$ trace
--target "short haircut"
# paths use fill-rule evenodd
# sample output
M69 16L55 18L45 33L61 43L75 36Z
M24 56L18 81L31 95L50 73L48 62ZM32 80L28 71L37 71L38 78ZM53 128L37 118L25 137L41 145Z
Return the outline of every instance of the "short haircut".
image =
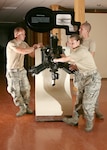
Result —
M16 38L19 34L20 32L24 30L24 28L20 27L16 27L14 30L14 37Z
M91 24L86 21L87 22L82 23L81 26L84 26L89 33L91 29Z
M72 34L70 37L70 38L74 38L76 41L80 41L80 44L82 44L83 40L80 36L81 35L76 34Z

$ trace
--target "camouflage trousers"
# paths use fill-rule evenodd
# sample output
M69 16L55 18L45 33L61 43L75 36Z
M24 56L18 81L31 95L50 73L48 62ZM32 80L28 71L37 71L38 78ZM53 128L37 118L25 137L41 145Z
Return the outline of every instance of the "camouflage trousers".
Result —
M85 119L91 121L94 119L95 107L99 94L101 86L101 78L100 74L96 71L92 71L94 72L89 72L85 74L84 74L77 72L75 73L74 78L75 78L74 82L76 82L78 89L77 95L76 99L75 110L79 115L84 114Z
M31 89L30 84L27 76L27 72L24 68L22 69L15 69L7 70L6 74L7 82L7 90L11 95L13 98L14 103L16 106L20 106L25 104L29 104L30 98L30 87Z

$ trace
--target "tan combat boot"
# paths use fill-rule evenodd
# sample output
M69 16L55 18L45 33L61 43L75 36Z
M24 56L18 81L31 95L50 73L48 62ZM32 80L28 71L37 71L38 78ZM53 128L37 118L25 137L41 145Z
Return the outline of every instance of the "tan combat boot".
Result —
M86 124L85 131L90 132L93 128L93 121L86 121Z
M33 114L33 111L28 107L30 106L26 105L27 106L26 111L27 114Z
M61 120L64 120L62 121L68 124L73 126L77 126L78 125L79 117L78 113L76 112L75 112L73 117L69 118L65 117Z
M18 107L20 108L19 112L16 113L16 116L19 117L24 115L24 113L25 115L27 111L25 106L23 105Z

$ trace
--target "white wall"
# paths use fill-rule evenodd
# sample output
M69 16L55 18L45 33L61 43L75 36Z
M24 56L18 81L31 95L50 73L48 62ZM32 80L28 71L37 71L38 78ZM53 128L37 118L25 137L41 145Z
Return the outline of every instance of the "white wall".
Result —
M86 13L85 15L86 21L87 21L92 25L92 29L90 35L93 39L94 40L95 40L97 48L96 47L95 61L97 65L99 71L102 77L103 78L107 78L107 14L105 13ZM65 46L65 44L69 36L67 36L65 35L65 31L63 28L61 31L61 45L64 46Z
M92 27L91 34L90 34L92 38L96 41L97 48L96 49L95 60L98 67L99 72L100 72L102 77L105 78L107 78L107 66L106 68L107 64L107 14L103 13L99 14L101 13L86 13L86 20L91 23Z

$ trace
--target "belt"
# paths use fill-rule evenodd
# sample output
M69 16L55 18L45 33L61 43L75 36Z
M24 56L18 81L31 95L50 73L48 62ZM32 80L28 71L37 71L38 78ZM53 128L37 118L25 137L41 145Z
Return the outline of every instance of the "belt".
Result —
M24 66L23 68L11 69L6 69L10 72L16 72L24 70Z
M93 71L88 72L90 71L86 72L82 72L84 73L80 72L81 75L86 76L87 76L97 73L97 70L93 70Z

